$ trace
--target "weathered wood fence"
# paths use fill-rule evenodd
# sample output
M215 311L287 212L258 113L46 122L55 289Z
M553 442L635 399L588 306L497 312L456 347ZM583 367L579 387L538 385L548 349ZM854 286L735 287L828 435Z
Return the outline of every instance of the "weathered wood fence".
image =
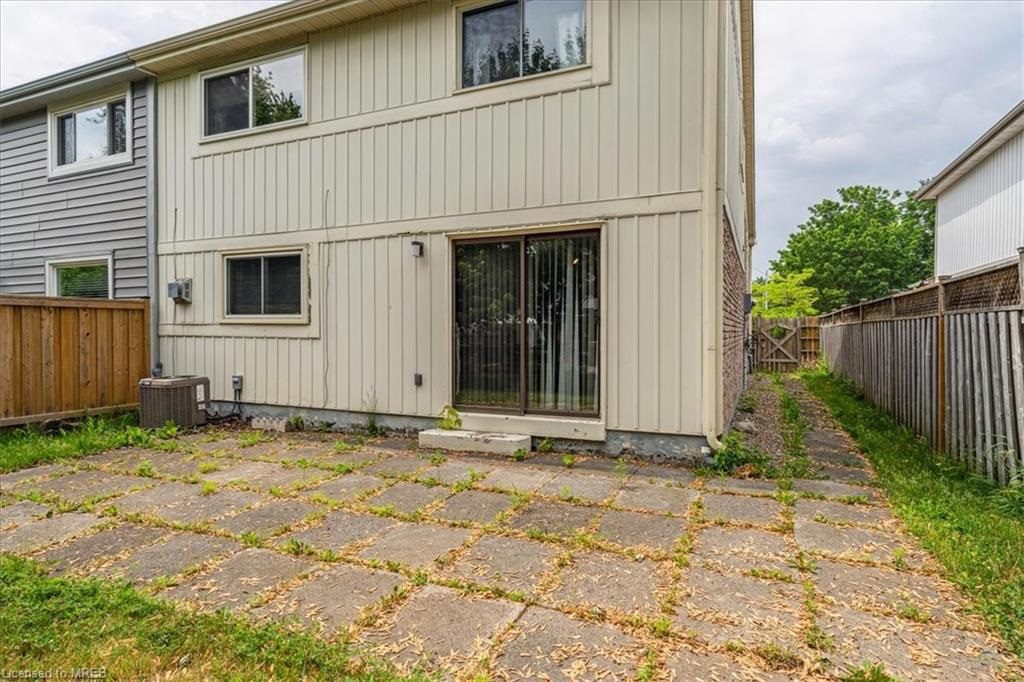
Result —
M802 317L798 318L755 318L753 325L753 365L755 370L762 370L784 372L794 371L801 366L817 362L820 348L819 329L819 321L817 317Z
M1024 468L1024 340L1021 281L1022 263L1000 265L971 275L946 278L892 296L845 308L821 317L821 335L824 354L833 371L860 386L866 398L925 439L940 451L995 481L1004 483Z
M148 375L149 340L148 302L142 299L120 300L0 296L0 426L79 416L86 413L134 407L138 401L137 381Z

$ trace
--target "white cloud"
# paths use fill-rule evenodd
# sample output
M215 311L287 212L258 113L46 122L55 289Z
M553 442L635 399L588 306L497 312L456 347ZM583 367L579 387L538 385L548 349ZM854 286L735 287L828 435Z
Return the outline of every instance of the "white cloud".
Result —
M1 0L0 5L0 88L7 88L54 73L113 55L145 44L277 4L281 0L103 0L97 1L69 0L53 0L46 2L19 0Z
M937 172L1024 96L1024 3L1014 0L1003 2L791 2L759 0L755 3L758 245L754 265L763 271L793 230L806 218L808 207L848 184L863 183L908 189Z

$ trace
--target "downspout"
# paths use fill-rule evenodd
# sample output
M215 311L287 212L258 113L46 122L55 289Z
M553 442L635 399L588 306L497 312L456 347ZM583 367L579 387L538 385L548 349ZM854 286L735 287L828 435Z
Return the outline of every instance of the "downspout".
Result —
M704 3L704 69L703 92L704 110L702 151L703 155L701 207L703 225L702 266L703 275L702 298L702 421L704 436L708 445L705 455L722 448L719 438L719 402L721 379L719 360L721 339L720 328L721 226L719 185L719 66L720 62L719 49L722 3Z
M159 348L158 325L159 297L157 247L157 195L156 168L157 146L155 136L157 116L155 77L149 76L146 85L147 107L147 119L146 142L147 146L146 187L147 206L146 211L147 259L148 284L150 312L150 363L151 373L156 374L161 365Z

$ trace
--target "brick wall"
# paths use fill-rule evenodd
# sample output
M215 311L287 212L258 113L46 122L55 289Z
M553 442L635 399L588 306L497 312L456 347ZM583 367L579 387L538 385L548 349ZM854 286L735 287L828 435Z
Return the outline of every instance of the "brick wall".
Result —
M747 331L745 323L744 295L747 291L747 274L734 238L731 224L727 216L723 218L722 235L723 270L722 275L722 311L723 333L722 343L723 401L723 423L728 424L733 415L736 403L744 385L746 364L745 355Z

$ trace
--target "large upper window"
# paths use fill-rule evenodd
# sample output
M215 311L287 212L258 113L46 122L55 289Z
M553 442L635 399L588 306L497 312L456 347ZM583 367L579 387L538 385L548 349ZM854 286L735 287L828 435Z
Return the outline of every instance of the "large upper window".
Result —
M117 97L93 102L74 108L52 112L51 126L52 172L107 165L129 160L131 129L127 95L123 93Z
M208 75L203 78L204 135L211 136L303 119L305 115L304 91L305 75L305 54L301 52L256 62L225 72Z
M599 406L599 289L599 238L596 232L515 237L459 242L455 246L454 402L456 406L518 412L597 414Z
M302 314L302 255L297 253L244 256L233 256L226 258L226 304L225 309L227 316L298 316Z
M586 63L586 47L585 0L506 0L461 13L461 37L462 87L470 87L518 77L552 71Z

